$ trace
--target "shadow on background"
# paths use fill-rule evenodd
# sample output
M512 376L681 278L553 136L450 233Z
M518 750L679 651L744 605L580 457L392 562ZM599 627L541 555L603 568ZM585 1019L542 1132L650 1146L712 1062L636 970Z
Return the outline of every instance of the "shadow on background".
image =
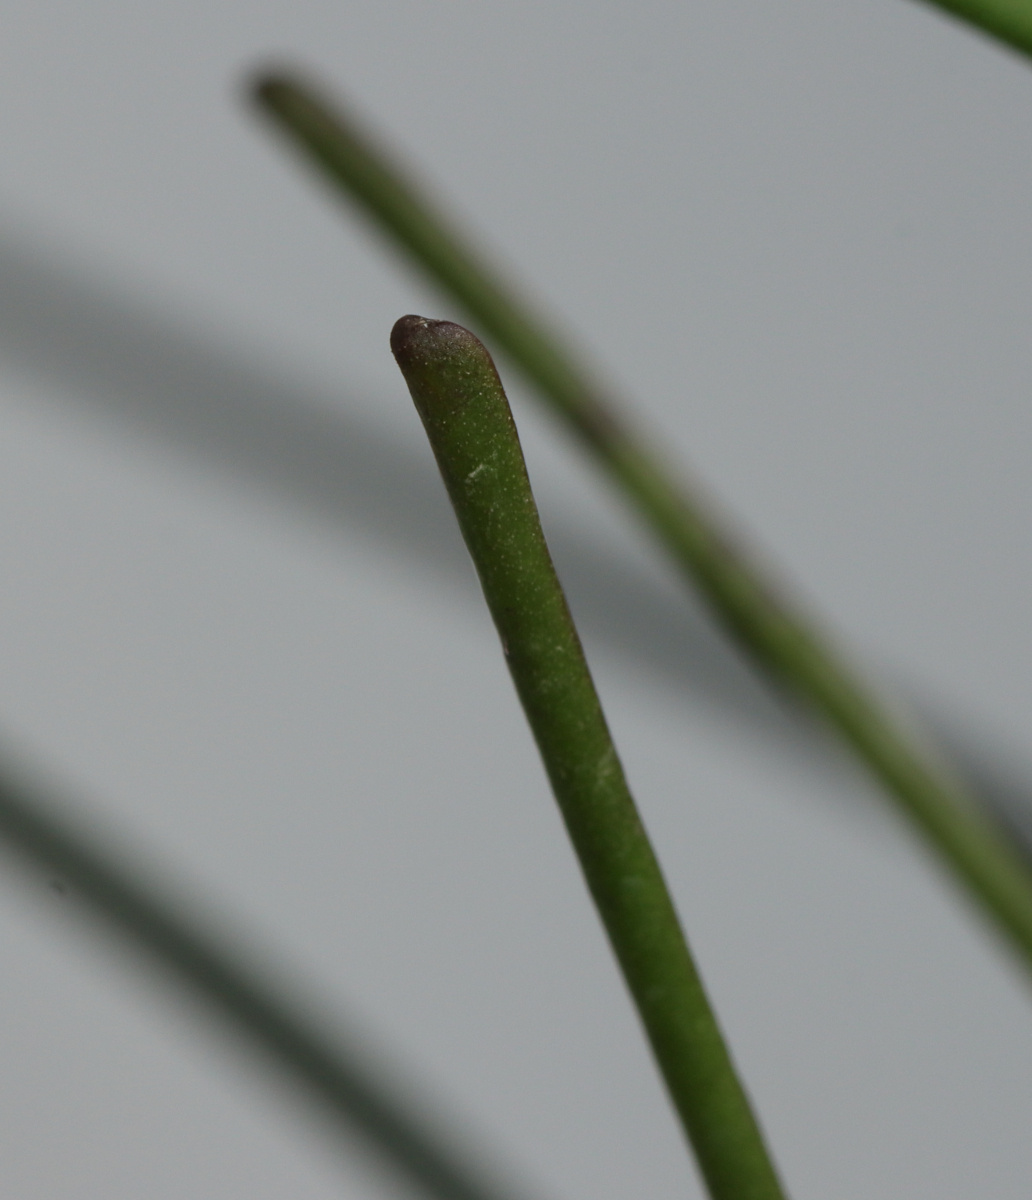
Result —
M182 326L138 298L97 283L30 244L0 234L0 360L53 384L58 392L118 421L119 427L151 435L303 507L329 526L373 538L473 604L482 602L429 454L423 456L348 408L346 395L319 394ZM683 693L826 771L845 768L835 750L790 699L765 683L741 658L694 599L668 597L657 584L611 549L549 520L550 543L586 642L604 645ZM920 696L915 707L936 735L955 770L964 777L987 808L1032 857L1032 780L973 735L947 723Z

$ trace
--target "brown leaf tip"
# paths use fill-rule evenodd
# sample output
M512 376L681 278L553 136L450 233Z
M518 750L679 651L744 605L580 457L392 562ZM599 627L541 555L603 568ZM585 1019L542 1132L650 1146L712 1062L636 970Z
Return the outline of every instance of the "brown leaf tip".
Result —
M430 319L411 314L399 319L393 327L390 338L391 351L403 371L413 365L440 362L460 356L490 359L487 350L476 336L459 324L450 321Z
M289 70L270 65L252 72L246 82L247 90L253 100L262 106L275 109L287 98L297 93L299 89Z

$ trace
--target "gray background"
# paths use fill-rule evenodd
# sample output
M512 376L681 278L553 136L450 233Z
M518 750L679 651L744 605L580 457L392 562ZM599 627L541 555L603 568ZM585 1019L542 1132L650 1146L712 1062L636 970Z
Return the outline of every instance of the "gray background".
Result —
M10 745L182 886L190 885L303 984L312 1005L416 1088L437 1121L473 1128L497 1163L543 1200L700 1195L570 854L388 343L399 314L452 312L287 157L241 101L243 74L268 59L308 64L365 112L597 360L669 453L689 462L874 671L912 697L1016 795L1032 775L1032 538L1030 534L1032 73L1017 59L931 10L899 0L475 3L66 2L4 5L0 46L0 525L0 725ZM780 713L709 628L583 461L515 385L511 391L539 495L623 757L736 1053L796 1199L1027 1197L1032 1176L1032 1010L1027 982L860 779ZM394 1196L398 1187L154 979L82 924L69 897L10 864L0 892L0 1192L13 1199Z

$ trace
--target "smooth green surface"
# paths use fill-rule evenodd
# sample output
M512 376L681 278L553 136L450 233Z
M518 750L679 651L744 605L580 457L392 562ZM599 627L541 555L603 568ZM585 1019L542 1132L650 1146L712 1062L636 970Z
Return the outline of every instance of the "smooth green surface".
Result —
M929 3L969 23L1026 55L1032 55L1032 0L924 0Z
M289 998L210 937L199 920L191 920L141 878L133 874L81 830L57 815L51 803L7 770L0 770L0 839L66 885L72 898L84 901L109 926L147 954L247 1040L325 1111L349 1140L358 1133L411 1187L436 1200L514 1200L513 1196L482 1177L482 1171L463 1162L456 1149L444 1144L407 1105L339 1042L318 1029Z
M338 192L358 202L379 225L506 352L606 468L649 529L708 601L715 616L768 671L798 694L838 732L1017 951L1027 967L1032 968L1032 877L1011 846L950 777L904 732L817 627L719 525L701 497L692 493L654 450L644 445L601 399L591 379L504 282L471 251L466 242L353 122L306 84L277 75L258 82L254 92L260 104L319 167Z
M719 1200L775 1200L783 1195L757 1125L693 963L659 867L629 791L571 617L544 540L513 419L492 359L477 338L454 323L407 317L397 323L390 341L425 427L502 642L503 651L589 887L712 1196Z

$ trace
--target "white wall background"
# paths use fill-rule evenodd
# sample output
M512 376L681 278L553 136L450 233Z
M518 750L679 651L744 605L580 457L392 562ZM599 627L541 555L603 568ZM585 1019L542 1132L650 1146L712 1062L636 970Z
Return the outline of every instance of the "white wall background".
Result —
M1024 63L931 10L900 0L494 2L38 2L5 4L0 54L0 731L97 815L275 951L327 1012L419 1083L438 1119L467 1123L541 1200L659 1200L700 1194L567 846L387 341L401 313L452 313L284 154L241 101L243 75L269 58L307 64L356 102L598 359L667 449L688 461L861 654L916 695L1019 791L1032 766L1031 522L1032 74ZM733 1045L795 1200L1023 1198L1032 1184L1032 996L1027 982L862 782L798 735L712 634L594 476L516 386L511 389L532 469L622 754ZM0 1191L11 1200L389 1196L397 1186L109 944L85 937L73 900L9 866L0 893Z

